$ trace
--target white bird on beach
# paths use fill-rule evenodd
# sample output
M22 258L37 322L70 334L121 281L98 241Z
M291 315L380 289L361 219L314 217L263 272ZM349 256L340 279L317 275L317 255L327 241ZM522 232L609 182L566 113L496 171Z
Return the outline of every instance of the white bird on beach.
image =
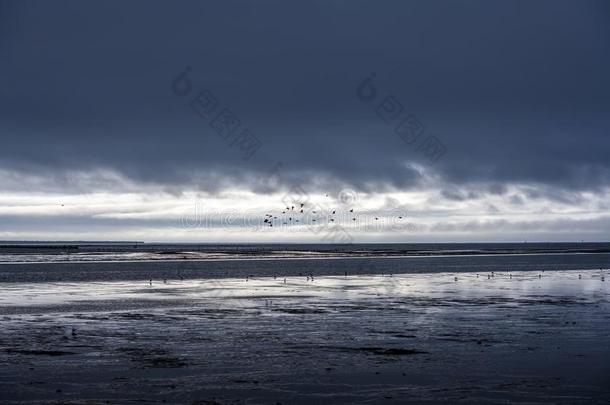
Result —
M70 326L66 326L64 330L64 334L66 338L70 338L76 336L76 330L74 327Z

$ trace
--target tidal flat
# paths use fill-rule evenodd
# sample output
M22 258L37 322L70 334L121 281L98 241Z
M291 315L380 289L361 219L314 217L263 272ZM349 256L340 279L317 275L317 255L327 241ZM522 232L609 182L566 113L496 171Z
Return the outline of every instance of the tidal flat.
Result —
M198 404L391 403L489 402L502 403L607 403L610 399L610 282L607 271L593 270L458 272L352 275L184 279L69 282L3 283L0 304L0 398L3 403L192 403Z

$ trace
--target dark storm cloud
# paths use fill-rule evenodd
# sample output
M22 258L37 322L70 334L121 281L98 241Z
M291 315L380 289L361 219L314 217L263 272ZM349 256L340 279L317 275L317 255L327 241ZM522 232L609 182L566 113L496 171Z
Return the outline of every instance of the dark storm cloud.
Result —
M595 189L609 184L610 109L610 12L606 2L584 1L443 2L365 1L65 2L0 2L0 168L40 174L99 169L114 169L136 180L175 186L194 180L200 174L217 173L264 190L259 179L282 161L281 181L289 183L327 179L352 183L357 187L394 186L406 188L420 183L420 173L404 164L407 160L430 166L452 185L485 182L502 193L504 183L537 182L564 189ZM177 97L170 88L171 81L189 65L194 92L206 88L263 142L261 150L247 162L214 132L208 119L201 118L188 107L191 96ZM356 87L370 72L376 72L375 84L380 96L392 95L447 147L447 153L433 165L406 144L374 113L375 105L367 105L356 98ZM462 191L447 191L447 197L459 200L470 196Z

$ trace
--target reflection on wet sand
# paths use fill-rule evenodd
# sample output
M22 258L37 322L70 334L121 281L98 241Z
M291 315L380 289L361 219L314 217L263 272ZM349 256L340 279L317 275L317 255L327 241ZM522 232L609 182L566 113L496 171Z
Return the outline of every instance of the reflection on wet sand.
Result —
M180 403L194 401L273 403L344 403L426 401L548 401L570 403L610 399L610 391L604 376L610 375L609 285L602 271L587 271L403 274L399 275L288 277L253 277L234 279L163 280L114 282L3 284L0 299L0 358L4 366L0 372L0 391L6 401L101 401L120 402L139 400Z

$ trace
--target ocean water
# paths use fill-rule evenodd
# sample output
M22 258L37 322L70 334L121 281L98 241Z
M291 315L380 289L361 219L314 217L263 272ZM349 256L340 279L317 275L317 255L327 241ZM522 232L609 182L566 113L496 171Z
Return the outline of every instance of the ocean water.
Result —
M243 278L248 276L289 277L307 274L320 275L351 275L450 272L535 271L598 269L610 267L610 243L586 243L462 244L414 244L286 245L237 245L71 244L17 244L0 246L0 282L104 281L195 278Z

